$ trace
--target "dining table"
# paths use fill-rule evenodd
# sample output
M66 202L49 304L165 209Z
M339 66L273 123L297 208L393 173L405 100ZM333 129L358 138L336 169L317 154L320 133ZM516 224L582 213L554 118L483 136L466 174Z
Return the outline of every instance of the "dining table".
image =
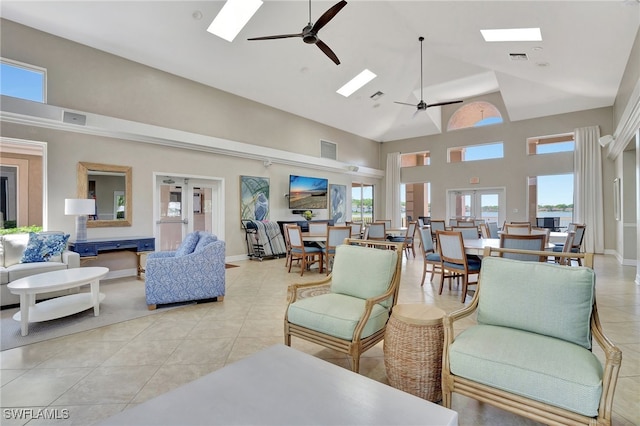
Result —
M487 247L496 248L500 248L500 238L480 238L478 239L467 239L463 240L465 251L466 254L482 256L485 248ZM552 250L555 245L554 243L547 243L545 250Z

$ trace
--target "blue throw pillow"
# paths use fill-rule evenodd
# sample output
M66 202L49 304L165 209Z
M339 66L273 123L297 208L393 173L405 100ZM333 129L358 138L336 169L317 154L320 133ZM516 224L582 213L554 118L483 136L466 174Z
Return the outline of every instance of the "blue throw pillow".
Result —
M193 232L186 235L185 239L176 251L175 253L175 257L181 257L193 253L199 240L199 236L198 232Z
M31 232L29 235L29 240L20 263L46 262L54 256L61 254L65 250L70 234L39 234Z

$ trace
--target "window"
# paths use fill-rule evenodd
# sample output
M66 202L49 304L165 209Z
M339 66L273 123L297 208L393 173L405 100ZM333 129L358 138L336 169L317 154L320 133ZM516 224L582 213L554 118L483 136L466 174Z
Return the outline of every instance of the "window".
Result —
M0 60L0 94L4 95L42 103L46 102L46 70L41 68L4 59Z
M556 218L557 227L566 229L569 223L573 222L573 197L574 187L573 180L574 176L572 172L568 174L549 175L529 177L529 194L530 206L532 203L535 208L529 208L529 218L532 224L544 223L544 218Z
M534 155L564 152L573 152L575 149L574 134L568 134L552 136L528 138L527 141L527 155Z
M405 154L401 154L401 167L413 167L417 166L430 165L430 151L425 151L423 152L409 153Z
M477 127L502 123L503 121L501 114L497 107L489 102L483 101L477 101L461 106L450 118L447 125L447 131L473 127Z
M452 163L472 161L502 158L504 157L503 142L497 143L485 144L448 148L448 162Z
M374 189L373 185L357 183L352 183L352 217L351 221L357 222L370 223L374 216Z

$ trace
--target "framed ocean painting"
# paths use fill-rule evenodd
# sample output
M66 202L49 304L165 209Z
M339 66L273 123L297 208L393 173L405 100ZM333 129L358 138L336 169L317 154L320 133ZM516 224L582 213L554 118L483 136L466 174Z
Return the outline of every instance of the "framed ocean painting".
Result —
M241 221L252 220L261 221L269 219L269 199L270 195L269 188L269 178L262 177L240 176L240 203Z

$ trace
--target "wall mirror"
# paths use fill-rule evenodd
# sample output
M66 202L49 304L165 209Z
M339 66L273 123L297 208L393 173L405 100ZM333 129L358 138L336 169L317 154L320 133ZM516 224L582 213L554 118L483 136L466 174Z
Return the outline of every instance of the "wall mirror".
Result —
M90 215L87 222L87 227L123 227L132 225L132 176L131 167L83 162L79 162L77 168L77 198L94 198L96 202L96 211L94 215Z

